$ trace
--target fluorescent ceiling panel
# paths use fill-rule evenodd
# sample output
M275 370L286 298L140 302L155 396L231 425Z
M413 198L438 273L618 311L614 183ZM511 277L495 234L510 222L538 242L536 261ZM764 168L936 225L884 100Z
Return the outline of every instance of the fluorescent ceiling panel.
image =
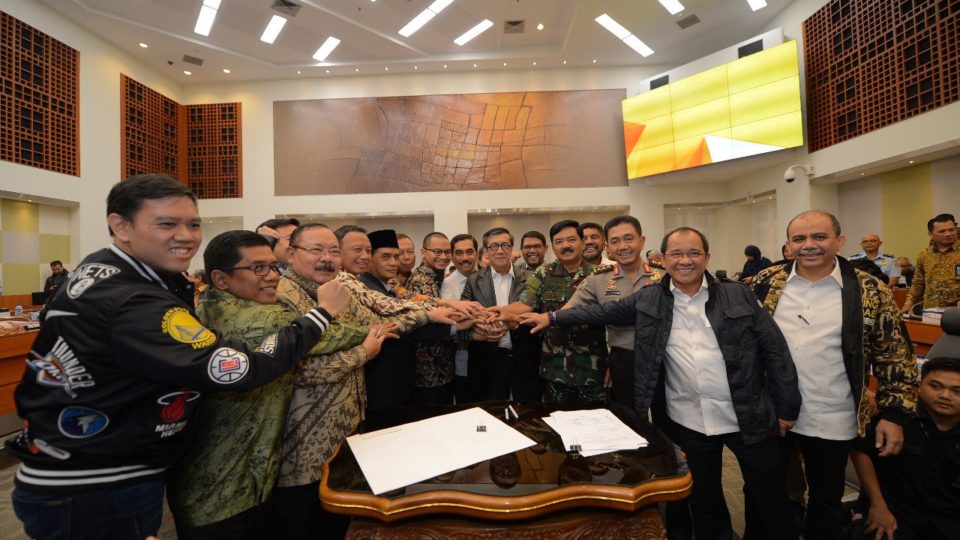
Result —
M757 11L767 6L766 0L746 0L753 11Z
M209 36L211 29L216 17L218 7L220 3L219 0L205 0L201 8L195 27L194 32L200 35Z
M655 52L642 41L634 35L631 34L622 41L626 44L639 54L646 58L651 55Z
M273 44L287 21L284 17L274 15L271 19L264 31L260 39L262 41L269 44Z
M659 0L659 2L671 15L675 15L685 10L685 8L679 0Z
M459 37L453 41L459 46L462 46L493 26L493 22L488 19L485 19Z
M403 27L398 32L404 37L408 37L415 33L434 17L453 2L453 0L435 0L432 4L422 11Z
M329 36L313 56L314 59L321 62L325 61L331 52L342 42L337 38Z
M595 19L598 23L639 54L645 57L652 55L655 51L608 15L605 13Z

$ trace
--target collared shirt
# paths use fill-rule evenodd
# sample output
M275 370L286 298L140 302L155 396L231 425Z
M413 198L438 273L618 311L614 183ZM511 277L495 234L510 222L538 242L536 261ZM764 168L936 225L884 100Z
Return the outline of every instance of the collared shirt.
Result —
M960 240L945 251L941 251L931 242L929 246L918 254L912 287L905 304L910 305L923 301L923 308L942 308L956 306L960 298Z
M739 427L733 406L725 364L717 339L707 318L705 309L709 296L705 277L697 293L691 297L670 283L670 289L674 296L673 320L666 350L665 381L668 416L674 421L688 428L709 436L738 432Z
M812 283L797 274L795 264L785 284L774 317L787 342L797 370L802 401L799 416L792 430L798 434L832 440L848 440L857 437L857 413L843 358L842 345L842 278L838 263L835 259L833 271L827 276Z
M460 300L468 277L457 270L456 270L445 277L441 286L440 297L446 299ZM454 361L455 363L454 370L456 376L468 376L468 349L458 347L455 353ZM451 326L451 332L456 333L456 326Z
M492 277L497 306L505 306L510 304L510 293L515 276L513 266L510 265L508 272L504 274L500 274L491 267L490 270ZM498 343L498 347L512 349L512 344L509 332L506 332Z
M565 307L573 307L581 305L589 305L602 304L618 300L640 290L650 281L660 277L654 277L649 267L642 265L638 270L636 279L631 280L626 270L618 262L612 265L596 267L593 273L585 279L567 303ZM616 347L632 351L634 347L634 341L635 331L633 325L623 326L613 326L607 325L607 344L612 347Z
M901 273L901 269L896 263L896 257L886 254L878 252L877 256L869 259L879 267L888 278L900 277ZM860 252L848 258L850 261L863 258L869 258L865 252Z

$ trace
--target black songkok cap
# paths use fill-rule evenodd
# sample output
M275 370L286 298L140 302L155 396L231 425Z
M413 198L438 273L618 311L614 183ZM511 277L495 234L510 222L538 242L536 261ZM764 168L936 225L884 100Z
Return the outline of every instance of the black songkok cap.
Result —
M375 251L380 248L399 248L397 236L395 230L389 229L383 229L370 232L367 235L371 243L371 251Z

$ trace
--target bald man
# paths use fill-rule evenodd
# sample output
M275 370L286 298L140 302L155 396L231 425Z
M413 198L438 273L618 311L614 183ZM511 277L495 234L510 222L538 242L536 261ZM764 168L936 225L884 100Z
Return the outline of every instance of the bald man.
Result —
M896 257L880 252L880 248L883 243L880 238L876 233L869 233L862 236L861 243L862 251L850 257L850 260L854 260L864 258L871 260L880 268L887 277L887 284L890 288L896 285L902 272L896 262Z

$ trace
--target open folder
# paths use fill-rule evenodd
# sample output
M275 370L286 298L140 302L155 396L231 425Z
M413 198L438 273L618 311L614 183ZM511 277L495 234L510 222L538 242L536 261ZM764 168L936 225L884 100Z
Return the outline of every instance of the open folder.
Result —
M377 495L447 473L477 463L532 446L536 443L479 407L461 411L381 430L347 437L347 441L373 493Z

